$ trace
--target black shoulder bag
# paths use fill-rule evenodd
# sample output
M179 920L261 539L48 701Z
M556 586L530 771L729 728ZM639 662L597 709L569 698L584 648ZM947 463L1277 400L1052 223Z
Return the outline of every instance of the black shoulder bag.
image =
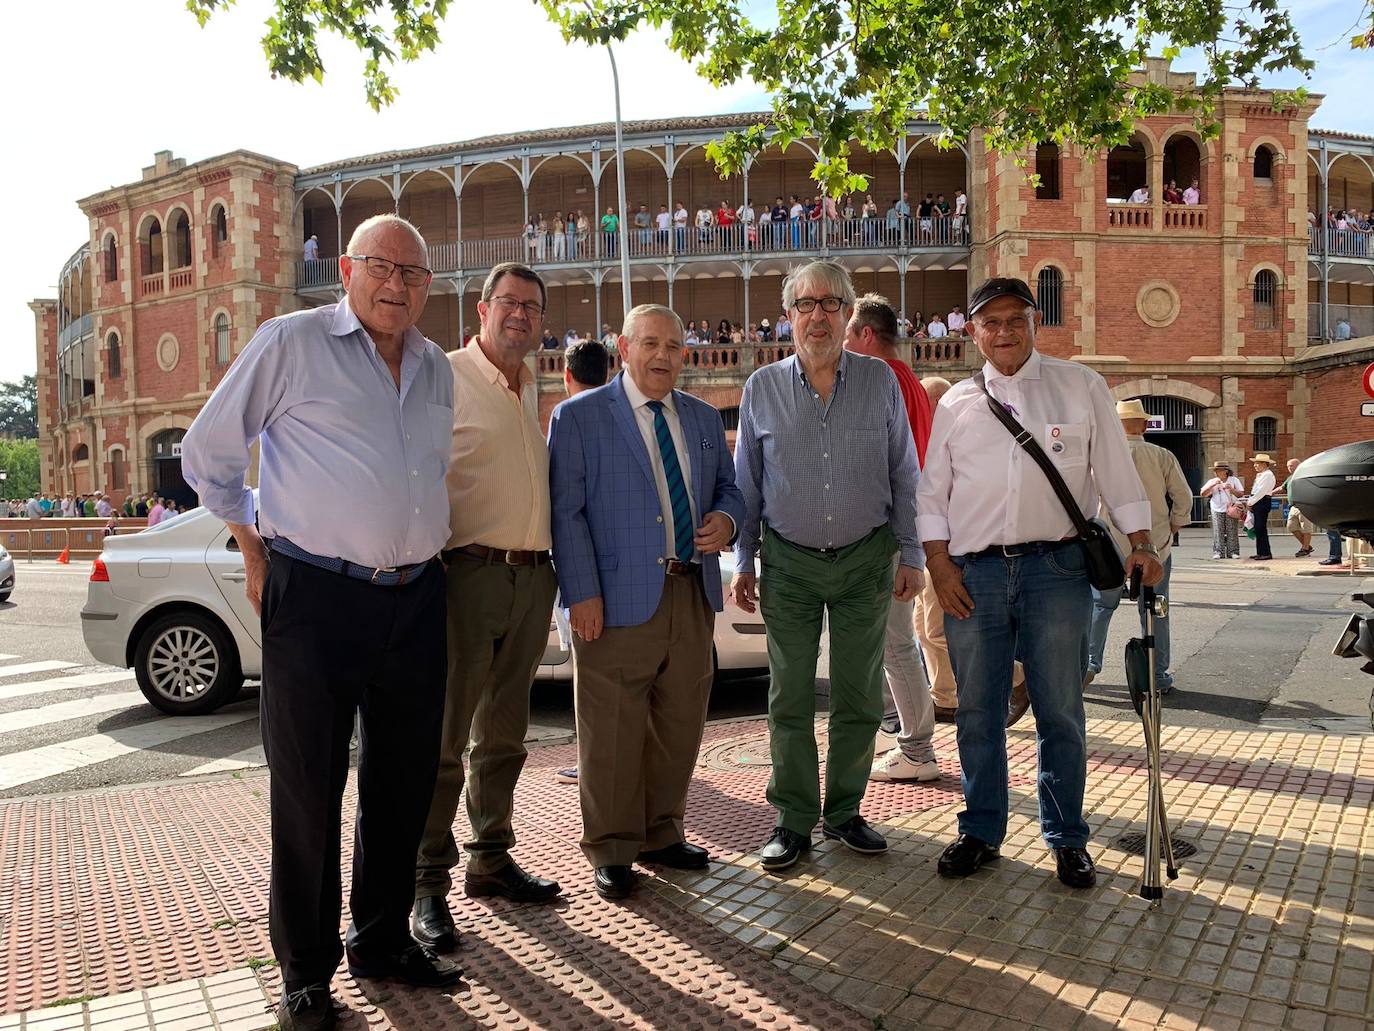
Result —
M1084 551L1088 578L1093 587L1099 590L1113 590L1124 586L1125 576L1123 559L1107 526L1102 520L1085 518L1061 475L1032 434L1000 403L987 390L983 373L979 372L974 378L977 385L984 393L991 411L1042 470L1077 531Z

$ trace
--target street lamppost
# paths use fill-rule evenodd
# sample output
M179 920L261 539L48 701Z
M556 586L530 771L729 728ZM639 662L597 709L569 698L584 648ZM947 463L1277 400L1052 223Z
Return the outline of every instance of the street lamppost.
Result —
M619 242L622 288L622 322L631 309L631 297L628 243L629 237L626 220L628 214L626 200L623 137L618 71L612 46L608 39L605 45L612 69L615 112L615 144L618 212L619 216L617 221Z

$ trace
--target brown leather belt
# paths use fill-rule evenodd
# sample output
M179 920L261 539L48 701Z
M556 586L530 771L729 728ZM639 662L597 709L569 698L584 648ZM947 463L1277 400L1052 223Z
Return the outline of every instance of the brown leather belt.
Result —
M448 563L457 554L472 556L490 564L498 562L512 566L538 566L550 561L550 552L543 551L496 549L475 543L443 552L443 560Z
M701 568L700 564L688 562L683 562L676 559L668 559L665 564L666 575L675 576L691 575L700 572Z

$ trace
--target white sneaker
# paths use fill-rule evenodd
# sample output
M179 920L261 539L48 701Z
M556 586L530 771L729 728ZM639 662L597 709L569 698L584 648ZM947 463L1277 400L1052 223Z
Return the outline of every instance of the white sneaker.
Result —
M1222 555L1219 553L1213 553L1212 558L1214 560L1218 560L1222 559Z
M877 782L904 781L931 782L941 778L941 773L937 762L933 760L919 763L907 758L900 748L894 748L874 762L868 779Z

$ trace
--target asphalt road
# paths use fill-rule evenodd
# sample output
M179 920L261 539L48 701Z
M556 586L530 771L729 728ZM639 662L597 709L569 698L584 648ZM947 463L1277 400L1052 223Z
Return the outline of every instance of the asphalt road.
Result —
M0 797L26 796L193 776L226 776L261 764L254 688L212 716L172 722L142 701L131 673L94 665L83 644L78 613L84 601L89 564L19 563L17 588L0 615ZM1329 652L1347 614L1358 607L1349 598L1354 590L1374 591L1374 577L1290 575L1300 563L1285 560L1268 565L1210 561L1208 539L1202 531L1188 531L1175 559L1173 578L1173 648L1176 689L1166 702L1167 723L1249 729L1259 726L1368 732L1372 678L1359 672L1359 662L1334 658ZM1136 719L1126 695L1121 655L1126 639L1137 631L1132 610L1124 603L1113 622L1105 669L1085 695L1089 718ZM532 692L531 736L545 740L566 739L572 727L570 684L540 684ZM712 720L757 715L766 711L767 677L723 680L713 693ZM828 688L828 649L822 648L818 691L822 705ZM1276 534L1276 549L1288 543ZM28 668L35 663L63 668Z

